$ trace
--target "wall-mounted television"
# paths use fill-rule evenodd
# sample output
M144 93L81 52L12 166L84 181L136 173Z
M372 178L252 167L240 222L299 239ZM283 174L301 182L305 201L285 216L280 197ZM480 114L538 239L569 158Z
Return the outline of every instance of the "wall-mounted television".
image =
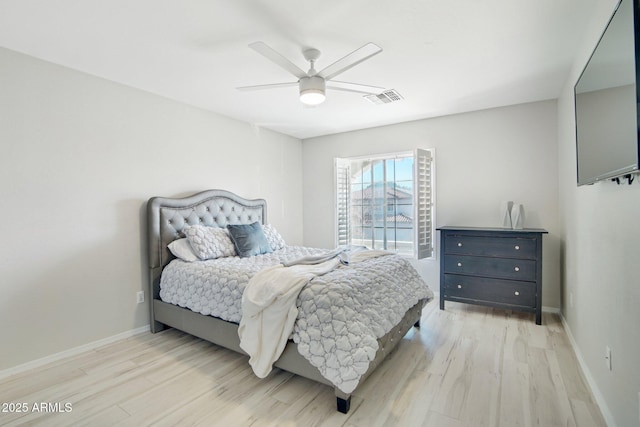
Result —
M637 172L640 167L638 104L640 100L638 63L640 59L639 0L620 0L596 47L574 87L575 99L577 163L577 185L593 184L598 181L617 178Z

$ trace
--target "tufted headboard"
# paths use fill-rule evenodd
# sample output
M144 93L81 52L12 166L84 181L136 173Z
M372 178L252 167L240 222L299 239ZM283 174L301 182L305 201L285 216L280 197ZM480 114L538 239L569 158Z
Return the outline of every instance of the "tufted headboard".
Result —
M148 259L150 270L150 291L153 298L157 300L159 293L159 280L162 269L174 258L166 246L171 242L182 237L181 231L185 225L201 224L211 226L226 227L227 224L249 224L257 221L266 224L266 201L262 199L248 200L226 190L208 190L182 198L153 197L147 202L148 240Z

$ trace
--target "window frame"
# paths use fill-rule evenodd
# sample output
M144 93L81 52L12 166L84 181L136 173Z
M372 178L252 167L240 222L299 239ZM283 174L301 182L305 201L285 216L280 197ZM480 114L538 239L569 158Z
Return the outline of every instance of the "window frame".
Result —
M372 162L381 160L386 161L410 156L413 160L412 180L413 188L413 216L412 220L413 230L412 242L413 246L413 255L401 254L401 255L417 259L435 258L435 152L433 148L427 149L417 148L411 151L405 151L362 156L344 157L335 157L334 162L334 231L335 245L339 246L352 243L352 231L354 227L351 223L351 210L352 206L350 199L352 192L352 185L350 173L352 162ZM389 208L385 193L385 201L383 205L383 211L387 212ZM385 247L388 232L384 233ZM381 182L388 182L384 178ZM393 179L394 184L399 181ZM372 184L378 181L372 180Z

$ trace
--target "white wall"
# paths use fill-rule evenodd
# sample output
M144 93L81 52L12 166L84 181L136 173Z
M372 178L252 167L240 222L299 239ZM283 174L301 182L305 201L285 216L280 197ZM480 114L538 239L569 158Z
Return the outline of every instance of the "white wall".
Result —
M436 148L436 225L502 226L500 207L502 201L509 200L524 204L526 216L525 227L546 228L550 234L544 237L543 290L543 307L560 308L557 170L557 113L555 100L442 117L303 140L304 194L304 243L308 246L330 247L334 246L334 219L333 158L409 150L416 147ZM439 290L439 263L434 260L422 260L417 266L433 290Z
M146 287L146 258L144 254L144 205L151 196L179 196L211 188L224 188L249 198L264 197L269 205L269 219L290 243L302 244L302 145L298 140L127 87L0 48L0 236L0 325L0 371L8 368L148 324L147 304L135 305L135 292Z
M610 425L624 427L639 426L640 372L638 365L640 357L640 260L638 249L640 238L640 183L619 186L609 181L577 188L576 180L575 122L573 96L573 87L600 35L615 5L615 1L599 2L594 12L594 19L585 35L583 46L558 103L560 216L562 225L563 293L562 312L575 343L593 390L600 399L601 408ZM605 364L605 349L607 345L611 347L613 371L609 371Z

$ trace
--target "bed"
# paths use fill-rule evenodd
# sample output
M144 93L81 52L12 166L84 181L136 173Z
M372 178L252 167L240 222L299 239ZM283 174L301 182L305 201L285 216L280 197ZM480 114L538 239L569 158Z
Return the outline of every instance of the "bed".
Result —
M161 282L163 270L168 278L170 268L175 265L184 268L188 267L182 260L176 260L168 245L184 237L184 231L198 225L223 229L229 225L245 225L257 223L268 226L266 201L262 199L248 200L226 190L208 190L186 197L180 198L152 197L147 204L148 236L150 315L151 332L156 333L168 327L172 327L242 354L248 354L242 349L238 332L239 324L213 315L202 314L180 304L164 301L161 297ZM301 355L303 343L298 339L299 343L289 340L273 366L333 387L335 391L338 412L348 413L353 391L350 387L346 393L344 386L338 386L326 378L326 373ZM425 284L426 291L420 293L421 297L405 311L385 334L377 339L375 354L357 381L360 385L396 346L412 326L418 327L423 306L434 297ZM294 249L282 248L297 253Z

